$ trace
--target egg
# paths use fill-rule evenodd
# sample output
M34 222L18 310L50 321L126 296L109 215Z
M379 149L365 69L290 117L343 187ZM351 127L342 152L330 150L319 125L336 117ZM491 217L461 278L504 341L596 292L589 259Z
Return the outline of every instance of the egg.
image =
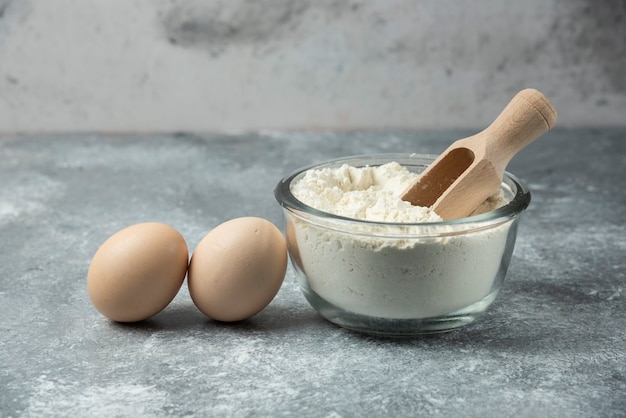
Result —
M193 302L201 312L212 319L224 322L240 321L250 317L264 309L275 297L283 282L287 266L287 251L286 242L280 230L273 224L265 219L254 217L241 217L222 223L207 234L196 247L192 255L188 272L188 289Z
M149 222L130 226L117 232L105 241L99 248L92 259L87 276L87 285L89 297L97 310L109 319L120 322L135 322L149 318L164 309L173 299L181 288L188 266L188 247L182 235L171 226L160 223Z

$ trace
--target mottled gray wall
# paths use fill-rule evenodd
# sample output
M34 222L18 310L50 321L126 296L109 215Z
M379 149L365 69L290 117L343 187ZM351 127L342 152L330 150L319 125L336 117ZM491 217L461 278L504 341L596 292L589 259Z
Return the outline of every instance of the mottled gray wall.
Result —
M129 131L397 128L421 128L480 127L488 123L517 90L534 86L548 95L558 108L560 126L605 125L626 124L626 0L540 0L512 1L402 0L232 0L228 1L182 0L45 0L0 0L0 131Z

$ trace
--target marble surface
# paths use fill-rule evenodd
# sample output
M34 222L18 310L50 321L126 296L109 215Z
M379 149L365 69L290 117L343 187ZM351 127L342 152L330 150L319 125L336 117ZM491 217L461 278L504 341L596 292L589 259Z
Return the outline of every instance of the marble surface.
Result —
M86 135L0 136L0 417L83 416L307 416L316 417L391 416L492 417L510 416L623 417L626 409L626 206L626 129L555 130L521 152L508 168L529 184L534 198L522 221L510 270L499 298L481 320L451 333L408 339L385 339L362 335L336 327L319 317L299 292L291 266L277 298L263 311L245 322L227 325L207 320L192 304L185 285L170 306L150 320L129 326L108 321L91 306L86 290L86 273L93 253L108 236L127 225L148 220L168 223L182 232L191 250L210 229L229 218L250 215L265 217L280 226L283 218L272 192L280 177L303 165L337 157L372 152L402 152L439 153L452 140L471 132L268 132L252 134Z
M45 0L0 0L0 132L205 131L280 129L354 129L386 127L420 129L476 128L488 124L516 92L529 86L543 91L559 109L559 127L623 125L626 103L626 4L623 0L546 0L461 2L434 0L227 0Z

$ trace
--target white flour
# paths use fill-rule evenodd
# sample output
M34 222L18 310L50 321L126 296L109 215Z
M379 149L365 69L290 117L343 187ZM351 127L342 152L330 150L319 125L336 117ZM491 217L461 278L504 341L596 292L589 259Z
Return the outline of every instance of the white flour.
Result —
M356 219L384 222L435 222L443 220L435 212L428 208L413 205L400 199L400 195L418 176L396 162L392 162L380 166L359 168L345 165L335 169L328 168L308 171L302 179L292 186L291 190L295 197L309 206L328 213ZM507 203L500 194L489 199L474 212L474 214L487 212Z
M502 258L511 222L470 234L414 239L392 239L356 234L352 231L341 232L308 224L296 218L291 218L288 225L288 233L293 249L294 261L307 277L308 286L320 297L342 309L363 315L397 319L424 318L445 315L480 301L498 288L493 284L500 271ZM325 212L352 218L382 222L434 222L442 219L428 208L416 207L400 199L400 195L416 176L397 163L389 163L378 167L355 168L347 165L334 169L312 170L290 188L294 196L307 205ZM503 196L499 195L488 200L477 212L485 212L507 203ZM454 232L454 226L439 226L437 232Z

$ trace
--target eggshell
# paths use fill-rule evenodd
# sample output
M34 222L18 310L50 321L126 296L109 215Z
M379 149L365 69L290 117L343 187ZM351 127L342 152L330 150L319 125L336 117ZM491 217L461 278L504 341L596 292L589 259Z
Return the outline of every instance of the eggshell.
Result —
M104 242L94 255L87 276L88 293L94 306L105 316L115 321L124 322L134 322L146 319L156 314L166 307L177 294L184 280L188 264L188 247L182 235L172 227L164 224L151 222L133 225L117 232Z
M285 240L279 229L273 224L265 219L253 217L244 217L230 220L218 226L205 236L195 249L191 258L188 274L188 287L193 302L204 314L213 319L226 322L243 320L259 312L271 302L280 288L285 276L287 265L287 249Z

